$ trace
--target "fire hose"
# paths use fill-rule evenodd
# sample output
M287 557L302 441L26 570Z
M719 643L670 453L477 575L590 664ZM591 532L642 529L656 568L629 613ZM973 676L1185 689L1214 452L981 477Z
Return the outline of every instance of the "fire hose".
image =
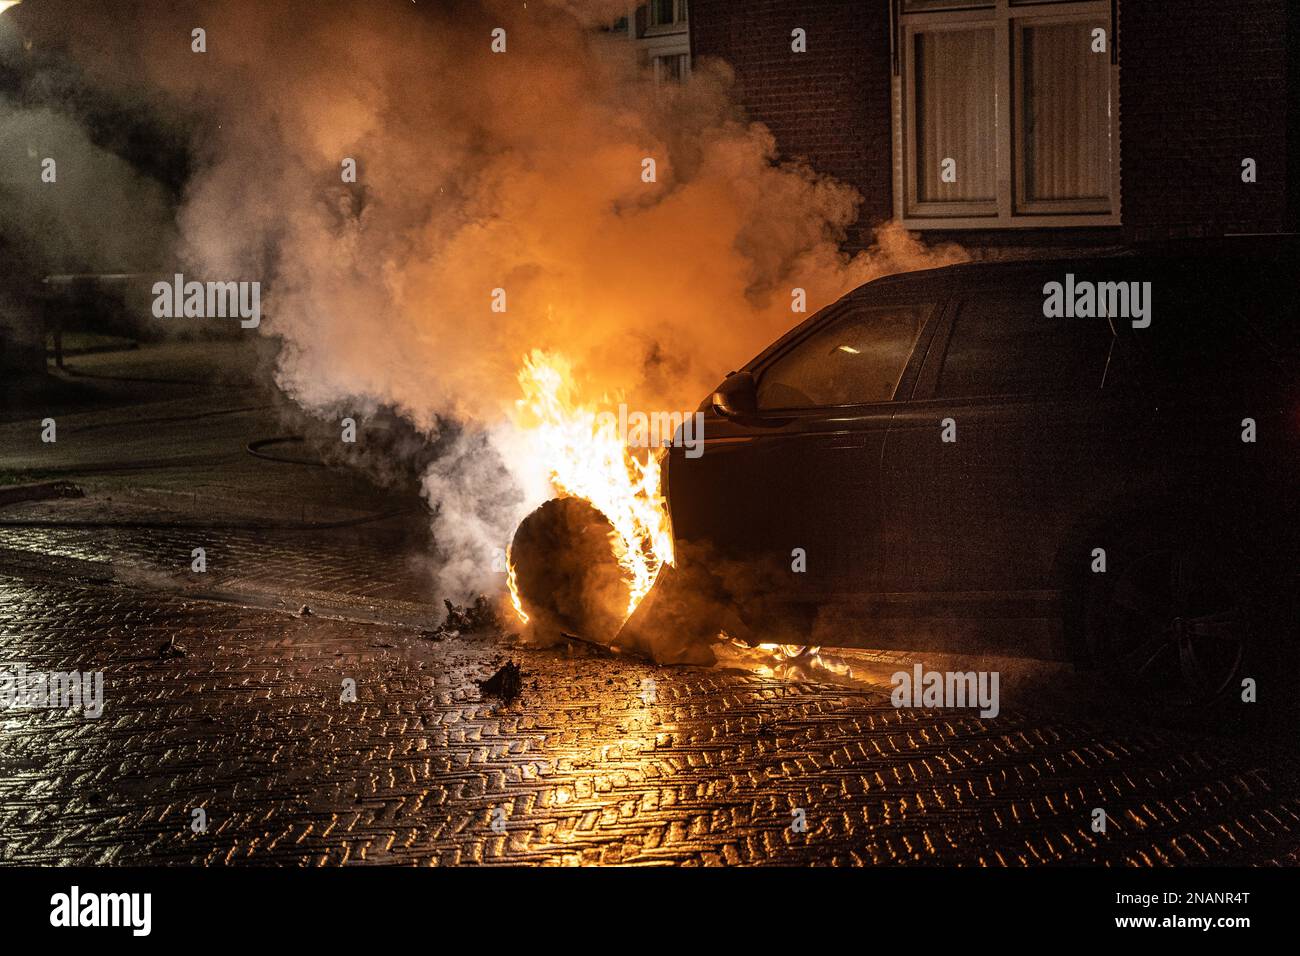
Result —
M424 506L410 506L334 521L204 521L190 522L171 519L127 519L115 521L92 519L59 520L53 519L0 519L0 528L8 527L42 529L73 528L110 528L133 529L233 531L320 531L360 526L422 511ZM260 450L272 444L300 443L306 440L301 436L279 436L251 441L244 448L250 455L265 460L314 467L327 467L324 462L271 455ZM55 470L43 469L47 474L57 470L67 473L92 471L96 472L134 470L178 463L174 461L151 463L132 462L108 463L89 467L81 466ZM254 406L155 420L171 422L259 409L268 406ZM224 454L185 459L184 463L225 458Z

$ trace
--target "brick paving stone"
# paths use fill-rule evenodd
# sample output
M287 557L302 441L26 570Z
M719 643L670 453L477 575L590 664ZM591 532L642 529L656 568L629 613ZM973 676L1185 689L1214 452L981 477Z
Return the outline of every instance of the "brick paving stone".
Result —
M578 647L544 650L511 649L492 639L429 642L409 627L308 618L102 582L80 584L9 573L0 577L0 664L52 670L104 670L106 704L97 721L73 712L8 710L0 725L0 860L6 863L435 864L691 864L695 865L935 863L996 866L1070 862L1108 864L1293 863L1300 843L1300 778L1294 758L1239 740L1196 737L1167 729L1005 709L995 720L943 710L896 710L883 692L716 669L663 668ZM506 655L520 661L526 674L524 695L510 706L481 696L476 684ZM1104 835L1090 831L1090 812L1105 807L1112 822ZM185 656L161 661L157 648L175 636ZM356 680L358 702L339 703L344 677ZM192 809L207 811L208 832L191 832ZM657 681L657 702L642 701L642 679ZM789 827L796 807L806 812L807 833ZM491 827L497 809L504 813L505 833Z

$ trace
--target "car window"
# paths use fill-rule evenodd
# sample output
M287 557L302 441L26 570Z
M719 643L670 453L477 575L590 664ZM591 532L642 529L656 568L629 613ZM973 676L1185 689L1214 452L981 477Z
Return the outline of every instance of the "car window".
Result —
M1183 390L1217 391L1231 383L1255 384L1262 380L1293 381L1300 354L1300 304L1293 293L1294 281L1289 276L1233 263L1232 274L1215 275L1211 263L1171 281L1149 328L1133 332L1132 339L1154 381Z
M760 377L756 395L759 409L797 409L891 401L933 304L878 306L850 303L843 312L777 359Z
M1043 315L1043 295L1004 296L980 294L961 301L939 375L936 396L948 398L1027 394L1100 388L1113 337L1107 318L1050 318Z

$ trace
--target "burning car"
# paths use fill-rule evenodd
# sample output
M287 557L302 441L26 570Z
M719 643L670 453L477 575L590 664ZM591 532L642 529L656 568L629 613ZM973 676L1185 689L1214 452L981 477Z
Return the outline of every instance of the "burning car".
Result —
M783 639L822 645L960 649L1102 664L1165 698L1200 702L1223 695L1239 680L1250 654L1295 641L1300 435L1295 286L1300 246L1293 238L1242 239L1134 248L1080 259L973 263L885 277L860 287L790 331L721 384L705 404L704 453L692 459L675 447L667 456L665 488L679 565L745 567L760 585L734 597L742 618L761 630L778 602L796 623Z

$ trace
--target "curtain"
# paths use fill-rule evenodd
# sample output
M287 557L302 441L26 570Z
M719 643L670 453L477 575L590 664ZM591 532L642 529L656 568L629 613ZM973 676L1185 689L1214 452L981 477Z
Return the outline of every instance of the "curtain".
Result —
M1092 30L1108 26L1101 22L1029 25L1021 30L1022 43L1019 148L1023 150L1023 177L1019 199L1027 202L1106 198L1111 190L1108 152L1110 53L1093 52Z
M996 127L995 112L994 31L990 28L933 31L916 34L916 65L917 199L924 202L994 201L995 197ZM948 159L955 160L956 182L943 182L943 162Z

